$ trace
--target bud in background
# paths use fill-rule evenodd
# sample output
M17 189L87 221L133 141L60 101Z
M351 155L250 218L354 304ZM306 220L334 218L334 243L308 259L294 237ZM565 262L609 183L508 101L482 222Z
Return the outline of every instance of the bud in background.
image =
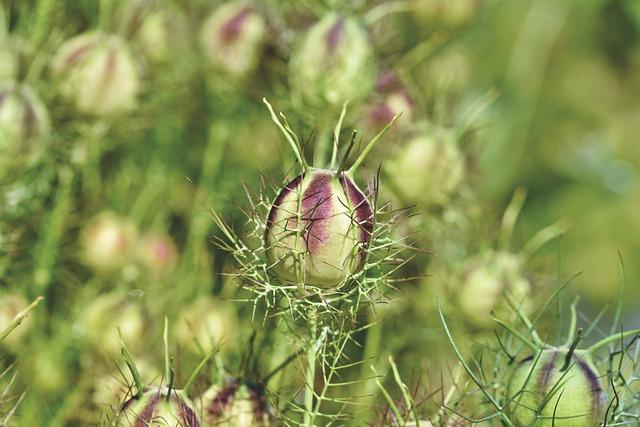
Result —
M239 329L238 320L229 302L211 297L202 297L184 309L177 324L176 334L179 342L192 352L197 354L202 353L206 354L216 350L220 345L223 350L233 345Z
M76 36L63 44L60 48L54 59L52 67L54 75L61 79L61 92L67 97L73 100L78 111L98 117L107 117L132 110L136 105L140 82L136 64L127 44L120 37L96 32L92 32Z
M341 16L330 12L310 28L292 54L290 62L290 83L295 96L307 106L319 109L339 110L348 99L353 105L367 96L374 87L375 72L372 49L366 29L354 18Z
M123 293L117 292L100 295L90 301L84 308L78 320L76 329L98 353L109 355L119 355L121 348L119 330L125 343L134 347L138 346L146 330L146 320L142 309L137 300Z
M600 379L600 375L587 354L579 351L570 354L567 348L546 348L540 353L529 357L521 362L512 375L508 387L509 404L512 421L519 426L552 427L588 427L599 426L604 419L606 399Z
M265 38L266 28L263 18L245 1L233 1L224 4L214 11L205 22L201 31L201 41L206 59L213 68L220 71L229 76L236 78L242 78L254 70L258 64Z
M149 11L144 17L135 33L135 41L141 50L151 61L160 62L166 62L170 60L188 49L189 45L189 41L187 35L189 33L187 21L184 15L177 8L168 6Z
M378 78L372 106L368 110L367 114L369 123L372 128L378 130L385 126L396 116L403 114L398 118L394 127L405 128L409 127L413 120L413 116L414 104L407 92L393 71L388 71L381 74Z
M172 389L170 390L166 387L147 389L140 397L135 396L125 402L120 412L116 421L116 427L147 426L190 427L200 427L201 425L199 418L194 405L191 401L184 393L179 390Z
M399 197L405 202L425 206L442 205L446 203L459 187L465 177L465 160L452 131L444 129L433 129L428 133L415 137L405 145L397 149L391 160L387 162L385 170L391 185Z
M83 255L86 263L91 267L98 271L108 271L121 268L128 262L137 241L137 232L134 226L129 221L110 212L104 212L92 219L82 233L82 243Z
M272 418L271 409L267 403L262 387L251 384L245 384L235 380L222 385L212 385L204 394L201 399L202 405L203 427L225 426L230 427L270 427Z
M413 0L413 16L421 24L428 27L437 26L452 29L460 27L468 23L474 16L479 6L480 0Z
M344 284L347 279L362 268L373 227L373 214L371 205L364 194L344 172L339 175L331 170L312 169L307 176L301 175L285 186L275 200L269 213L265 238L265 245L268 257L279 277L286 282L330 288Z
M22 295L15 293L4 293L0 295L0 331L5 331L9 326L17 314L26 308L30 304ZM10 350L18 346L30 329L32 324L31 316L27 316L17 328L15 329L1 342L4 347Z
M461 311L461 316L468 325L476 329L486 329L496 325L491 316L492 311L499 317L504 318L509 311L509 306L506 300L505 293L517 304L524 304L531 289L529 281L524 277L521 259L515 254L504 252L489 252L482 256L470 259L464 271L458 297L458 306ZM520 308L527 310L529 304L525 304Z
M143 237L137 247L136 254L140 263L151 272L157 275L161 275L170 272L176 265L178 254L177 249L173 241L168 235L158 234L150 234Z
M0 150L3 154L19 152L23 150L26 143L44 139L49 133L50 129L49 116L46 108L35 93L27 85L10 84L0 85Z

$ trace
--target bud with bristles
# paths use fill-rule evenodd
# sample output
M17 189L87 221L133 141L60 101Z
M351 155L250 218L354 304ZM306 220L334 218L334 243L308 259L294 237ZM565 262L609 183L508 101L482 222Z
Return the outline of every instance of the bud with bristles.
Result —
M573 352L565 348L549 348L541 351L539 355L529 357L521 362L512 375L508 389L510 400L510 414L515 425L538 427L591 427L599 425L603 421L606 400L599 374L587 354L577 351Z
M201 39L206 58L213 68L233 77L240 78L248 74L256 68L264 42L266 30L264 20L250 5L243 1L232 1L217 8L206 21L201 32Z
M48 135L50 126L48 113L46 108L34 91L26 85L6 84L0 86L0 151L6 154L10 148L15 152L23 151L25 143L41 140Z
M346 173L339 173L329 170L311 169L287 184L274 201L268 217L265 240L268 257L279 277L287 283L331 287L339 286L363 266L373 226L373 216L372 207L366 197Z
M61 91L64 95L73 100L78 111L99 117L109 116L129 111L135 107L139 88L139 77L136 63L125 41L116 35L109 35L97 32L91 32L76 36L63 44L56 55L52 66L54 74L62 79Z
M197 412L194 405L188 397L181 390L170 389L166 387L147 389L141 396L135 396L125 402L118 416L116 427L148 426L185 427L200 427L201 425Z
M337 111L347 100L354 104L367 96L373 88L375 78L371 45L366 31L355 18L341 16L330 12L309 29L302 42L293 53L290 63L290 80L293 91L306 105L318 109L328 108Z
M223 386L213 385L202 395L202 414L204 427L267 427L271 425L271 412L260 386L232 381Z
M414 138L405 146L399 147L394 158L386 164L386 172L393 187L399 196L406 202L428 206L445 204L456 191L462 182L465 174L465 164L464 157L451 131L441 129Z

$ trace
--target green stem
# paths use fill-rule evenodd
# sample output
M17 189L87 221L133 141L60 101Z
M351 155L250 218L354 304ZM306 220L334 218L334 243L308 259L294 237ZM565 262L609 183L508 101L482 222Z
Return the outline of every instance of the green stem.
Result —
M348 102L349 101L345 101L338 121L334 129L333 134L333 147L331 161L330 165L330 169L333 170L336 166L337 157L339 145L339 138L344 118L345 118Z
M368 154L374 147L378 143L381 138L391 127L397 119L401 114L393 117L391 121L377 134L373 138L367 145L353 164L346 173L352 177L355 172L360 165L364 160Z
M330 133L329 128L325 124L321 124L317 139L316 140L316 145L314 151L313 166L321 168L325 168L327 165L326 159L330 140Z
M310 320L310 345L307 354L306 385L305 402L304 425L308 427L313 427L314 417L313 415L314 411L313 405L314 397L315 372L317 351L317 322L316 313L312 313Z
M301 148L299 144L290 130L285 127L279 119L270 103L268 102L266 98L263 98L263 102L267 107L271 115L272 120L278 127L284 135L287 141L290 145L298 161L303 168L305 172L308 171L309 167L302 155Z
M505 250L509 250L515 224L524 204L526 197L526 190L520 186L515 191L509 204L503 215L501 223L500 239L499 240L500 249Z

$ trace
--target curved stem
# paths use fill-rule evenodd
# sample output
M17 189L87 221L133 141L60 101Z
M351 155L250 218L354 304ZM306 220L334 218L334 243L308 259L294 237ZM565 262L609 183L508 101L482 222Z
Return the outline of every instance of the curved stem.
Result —
M317 321L315 313L312 313L310 320L310 342L311 344L307 352L307 365L305 382L306 382L305 402L304 425L308 427L313 427L313 415L314 407L313 409L314 393L316 356L317 348L316 338L317 334Z
M412 2L407 0L399 0L395 1L382 3L368 11L364 16L364 20L367 25L371 25L375 23L381 19L393 13L399 13L408 12L412 10Z
M384 134L389 130L394 123L401 115L401 114L394 116L390 122L377 134L373 138L367 145L356 160L348 170L347 173L351 178L355 172L360 165L364 160L368 154L379 141Z
M332 171L336 166L337 156L338 152L339 138L343 121L345 117L348 104L348 101L345 101L338 121L334 129L333 136L333 147L330 168Z
M526 197L526 190L520 186L515 191L509 204L502 217L500 235L499 241L500 249L505 250L509 250L515 224L524 204Z
M272 120L278 127L284 135L287 141L290 145L298 161L303 168L305 172L308 171L309 167L302 155L301 149L297 140L297 138L294 138L295 134L289 129L282 124L278 117L273 109L272 105L268 102L266 98L263 98L263 102L267 107L271 115Z
M640 329L633 329L635 330L626 331L619 334L609 336L601 340L594 344L586 350L587 354L591 355L601 348L613 343L618 340L622 340L630 336L640 335Z

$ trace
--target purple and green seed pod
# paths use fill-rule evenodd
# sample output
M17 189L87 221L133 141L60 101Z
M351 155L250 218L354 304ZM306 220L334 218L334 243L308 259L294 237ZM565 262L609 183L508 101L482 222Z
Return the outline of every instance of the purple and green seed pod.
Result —
M523 360L513 373L508 388L510 415L515 425L538 427L593 427L599 425L604 417L606 398L598 372L588 356L583 352L576 351L568 356L570 350L561 348L543 349L539 356L531 356Z
M277 274L282 280L289 283L325 287L334 287L342 285L355 273L363 267L367 249L373 231L373 213L371 205L364 194L345 172L339 174L334 171L319 169L310 169L307 173L300 175L284 187L275 200L269 213L265 238L267 255Z
M49 117L46 107L32 89L25 85L10 84L0 85L0 151L5 153L10 149L14 152L23 151L25 143L40 140L47 136L50 128Z
M169 397L167 387L147 389L141 396L135 396L126 401L123 405L116 422L116 427L140 427L155 426L178 427L198 427L202 426L197 412L192 401L179 390L171 390Z
M251 384L245 384L238 381L231 381L223 386L213 385L202 395L202 414L204 427L270 427L272 418L272 414L261 387Z

